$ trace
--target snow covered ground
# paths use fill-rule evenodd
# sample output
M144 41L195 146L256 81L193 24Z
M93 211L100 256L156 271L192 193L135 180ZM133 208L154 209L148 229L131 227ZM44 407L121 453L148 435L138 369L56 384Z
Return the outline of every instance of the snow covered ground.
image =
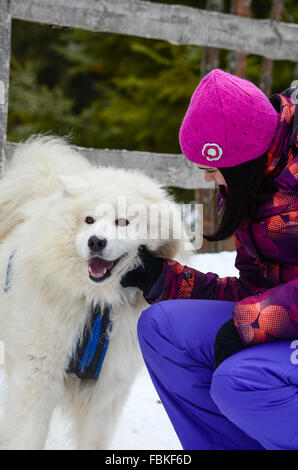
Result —
M180 450L182 448L169 419L161 403L159 403L159 398L151 381L145 366L133 386L122 413L119 424L112 442L110 448L114 450L160 450L164 449L169 450ZM216 273L222 277L237 275L238 272L234 266L235 256L235 252L223 252L216 254L200 254L193 256L192 261L189 265L203 272L212 272ZM48 449L73 449L73 444L68 440L67 433L67 423L64 422L57 411L52 421L51 430L46 447ZM3 392L5 385L2 365L0 366L0 413L3 396Z

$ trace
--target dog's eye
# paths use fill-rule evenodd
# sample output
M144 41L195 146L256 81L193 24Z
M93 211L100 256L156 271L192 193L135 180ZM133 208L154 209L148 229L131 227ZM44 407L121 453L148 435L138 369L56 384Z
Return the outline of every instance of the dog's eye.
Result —
M89 216L88 215L85 219L85 222L88 224L92 224L96 221L95 220L93 217Z
M129 222L127 219L119 218L121 219L116 219L115 224L118 226L126 226L130 223Z

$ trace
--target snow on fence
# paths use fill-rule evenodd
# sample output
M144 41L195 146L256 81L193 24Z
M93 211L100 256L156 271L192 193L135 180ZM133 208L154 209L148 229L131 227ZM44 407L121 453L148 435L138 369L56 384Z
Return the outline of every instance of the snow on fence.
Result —
M10 157L14 144L6 142L10 52L11 18L60 26L85 29L93 31L132 35L148 38L165 40L178 45L196 45L208 47L214 47L260 55L272 59L298 61L298 25L268 20L258 20L183 6L160 4L137 0L0 0L0 146L1 168L5 167L6 158ZM177 155L121 150L80 149L79 149L88 159L101 165L113 165L128 168L140 168L150 175L156 177L164 184L190 189L201 188L214 188L213 183L205 183L201 171L194 172L194 165Z

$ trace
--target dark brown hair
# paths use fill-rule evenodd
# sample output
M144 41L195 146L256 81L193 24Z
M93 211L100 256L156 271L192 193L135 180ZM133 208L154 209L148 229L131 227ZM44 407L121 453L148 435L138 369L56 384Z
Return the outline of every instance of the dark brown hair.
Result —
M270 198L277 190L270 176L264 177L267 159L267 153L258 158L233 167L225 168L218 168L224 177L228 187L227 191L224 185L219 185L219 190L225 201L224 207L220 210L220 218L219 225L215 233L210 235L202 235L207 241L220 241L228 238L233 234L240 224L243 218L251 216L255 206Z

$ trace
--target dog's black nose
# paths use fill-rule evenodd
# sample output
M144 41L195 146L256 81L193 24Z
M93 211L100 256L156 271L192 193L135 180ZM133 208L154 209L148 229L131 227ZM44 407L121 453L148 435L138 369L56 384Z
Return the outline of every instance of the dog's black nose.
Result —
M101 250L104 249L107 244L107 240L105 239L101 239L96 236L91 236L88 241L88 246L90 249L91 250L96 252Z

